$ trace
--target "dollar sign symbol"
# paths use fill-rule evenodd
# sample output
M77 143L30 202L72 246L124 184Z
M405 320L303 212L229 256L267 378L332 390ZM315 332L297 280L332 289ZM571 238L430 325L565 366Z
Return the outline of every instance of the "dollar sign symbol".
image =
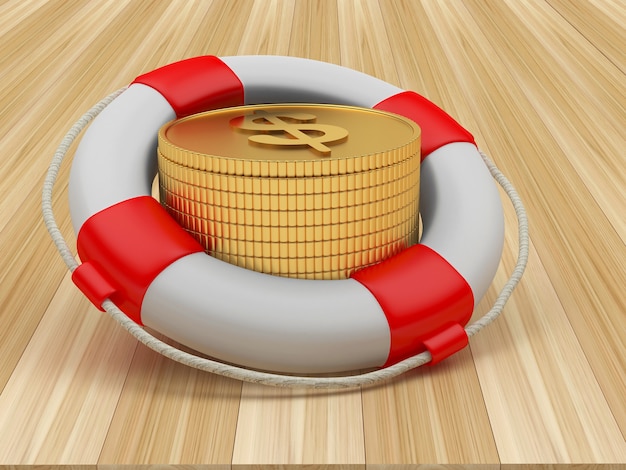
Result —
M257 144L283 147L309 147L324 156L329 156L331 151L325 144L334 144L346 141L349 131L339 126L316 123L316 116L308 113L292 112L282 112L270 113L258 109L254 114L240 116L231 120L230 125L235 129L250 132L256 132L261 131L261 133L250 136L248 140Z

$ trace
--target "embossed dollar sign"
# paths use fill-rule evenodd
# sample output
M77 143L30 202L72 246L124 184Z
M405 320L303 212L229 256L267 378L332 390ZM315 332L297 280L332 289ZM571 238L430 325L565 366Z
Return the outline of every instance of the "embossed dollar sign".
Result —
M258 109L254 114L240 116L231 120L230 124L233 129L248 132L262 132L248 137L249 142L263 145L276 146L280 148L299 147L309 147L323 156L330 156L332 150L323 144L336 144L345 141L348 136L348 131L344 128L334 125L317 123L315 115L307 113L269 113Z

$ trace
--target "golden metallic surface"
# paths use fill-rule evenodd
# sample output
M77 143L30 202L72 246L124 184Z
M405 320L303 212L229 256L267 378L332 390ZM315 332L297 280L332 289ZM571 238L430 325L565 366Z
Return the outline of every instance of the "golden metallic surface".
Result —
M354 270L376 263L417 242L420 157L420 129L412 121L396 115L375 110L334 105L263 105L222 109L179 119L164 126L159 132L159 182L161 202L171 215L215 257L245 268L276 275L314 279L339 279L348 277Z

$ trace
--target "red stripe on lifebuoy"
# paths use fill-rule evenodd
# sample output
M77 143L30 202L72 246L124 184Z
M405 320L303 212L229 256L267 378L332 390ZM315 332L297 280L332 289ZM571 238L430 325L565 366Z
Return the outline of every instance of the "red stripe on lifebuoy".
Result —
M200 56L173 63L147 73L136 78L132 83L140 83L156 89L170 104L179 118L185 116L205 111L244 104L244 94L243 85L237 76L225 63L215 56Z
M444 350L454 351L456 348L440 340L447 336L459 344L459 335L448 335L440 336L438 341L428 341L456 324L464 325L468 322L473 311L474 301L472 290L463 277L442 257L427 246L418 244L380 263L355 272L351 277L361 283L375 296L387 318L391 334L391 345L389 355L385 366L393 364L427 349L426 342L438 349L430 352L440 361Z
M443 110L422 96L412 91L404 91L388 98L375 105L373 108L401 115L410 119L417 123L421 129L421 161L432 152L446 144L454 142L466 142L475 144L474 137Z
M148 196L140 196L114 205L95 214L85 221L78 234L77 245L79 255L83 263L75 272L82 268L82 272L77 274L77 286L91 299L103 300L102 296L108 285L116 290L108 297L134 321L141 325L141 306L146 290L157 275L173 262L180 258L189 254L203 251L203 247L173 220L156 200ZM90 269L83 269L84 265L91 265Z

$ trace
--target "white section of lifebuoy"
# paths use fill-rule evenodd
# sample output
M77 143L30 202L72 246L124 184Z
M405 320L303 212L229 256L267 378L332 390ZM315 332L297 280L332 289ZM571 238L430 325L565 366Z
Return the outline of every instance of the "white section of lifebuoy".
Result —
M216 356L223 360L251 367L289 372L334 372L379 366L385 363L390 349L390 333L386 318L375 298L363 285L351 279L327 281L317 281L270 276L241 268L210 257L201 252L180 259L169 266L154 280L146 293L142 308L142 319L145 325L165 333L171 338L206 354Z
M172 108L162 95L152 88L141 84L133 84L103 110L86 131L75 154L70 174L69 189L70 212L75 233L90 216L117 203L137 196L150 195L152 182L157 172L156 150L158 128L176 117Z
M245 104L303 102L340 104L351 105L370 108L381 101L404 90L369 75L337 65L301 58L265 55L267 56L236 56L219 58L232 69L243 84Z
M457 142L445 145L434 151L422 162L420 182L420 211L423 223L423 231L420 242L436 251L452 265L460 273L470 286L474 295L475 305L479 302L491 283L500 261L504 237L504 222L502 208L497 189L493 183L492 178L477 149L473 144Z

